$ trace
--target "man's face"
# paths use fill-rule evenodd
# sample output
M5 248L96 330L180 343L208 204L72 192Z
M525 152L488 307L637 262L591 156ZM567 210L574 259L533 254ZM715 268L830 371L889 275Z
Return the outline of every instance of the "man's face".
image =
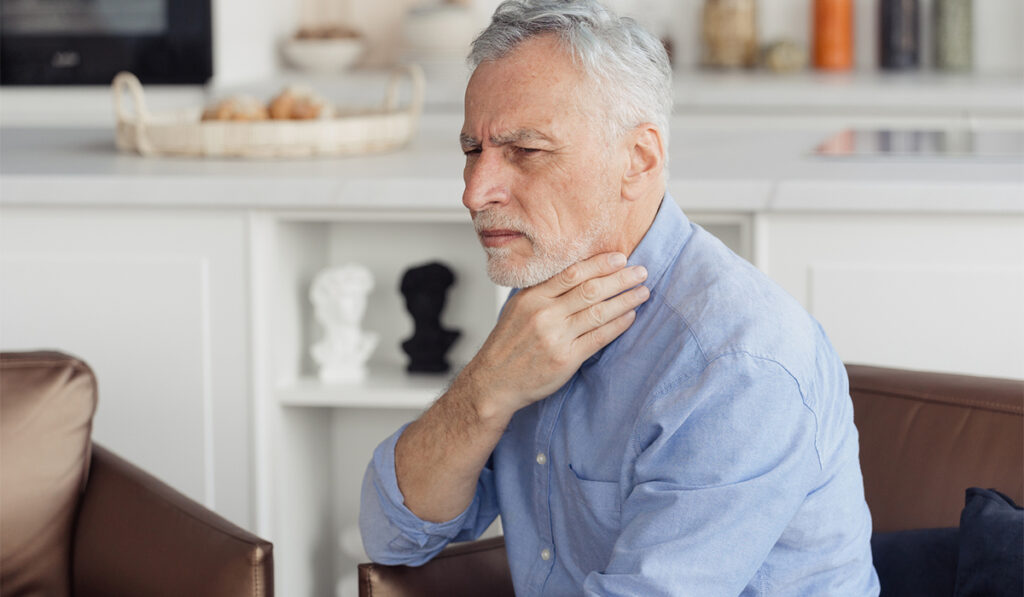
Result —
M578 261L610 248L620 197L620 181L628 160L606 144L604 107L553 36L542 36L527 40L502 59L481 64L472 75L466 91L465 120L461 135L462 148L466 154L464 204L470 211L480 239L488 255L488 274L498 285L524 287L536 285Z

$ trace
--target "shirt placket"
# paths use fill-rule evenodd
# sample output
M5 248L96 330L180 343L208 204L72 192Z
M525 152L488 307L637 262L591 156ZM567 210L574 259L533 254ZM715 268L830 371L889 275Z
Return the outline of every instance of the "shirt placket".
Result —
M546 399L540 406L539 422L533 444L534 449L533 482L535 488L534 501L534 515L537 522L538 539L535 572L531 581L531 594L540 595L553 569L556 557L551 502L552 473L551 468L552 457L550 452L554 433L562 407L575 381L575 375L560 391Z

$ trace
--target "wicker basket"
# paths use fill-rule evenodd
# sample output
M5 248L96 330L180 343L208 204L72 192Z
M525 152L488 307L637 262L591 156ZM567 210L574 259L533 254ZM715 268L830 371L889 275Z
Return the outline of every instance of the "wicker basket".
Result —
M179 156L265 158L360 154L392 150L405 145L414 134L422 108L424 81L422 71L417 65L408 65L395 70L388 85L387 96L381 108L347 112L340 108L336 117L328 119L303 120L227 121L201 121L201 108L154 114L148 111L140 82L132 73L120 72L112 82L115 112L117 120L116 139L118 149L137 152L146 156ZM409 105L401 109L397 106L399 86L406 77L411 80L411 99ZM131 115L125 108L123 100L126 90L133 96L136 112Z

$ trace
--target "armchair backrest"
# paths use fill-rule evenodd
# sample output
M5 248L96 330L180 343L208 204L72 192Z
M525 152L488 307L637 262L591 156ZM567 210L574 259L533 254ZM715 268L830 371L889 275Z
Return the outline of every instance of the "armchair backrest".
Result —
M77 506L86 483L91 454L91 427L97 401L96 380L90 368L81 360L56 352L0 353L0 585L6 595L41 594L58 596L70 594L72 529Z
M998 489L1019 504L1024 503L1024 381L851 365L847 365L851 393L854 403L854 415L860 438L860 457L866 497L876 532L958 526L966 489L972 486Z

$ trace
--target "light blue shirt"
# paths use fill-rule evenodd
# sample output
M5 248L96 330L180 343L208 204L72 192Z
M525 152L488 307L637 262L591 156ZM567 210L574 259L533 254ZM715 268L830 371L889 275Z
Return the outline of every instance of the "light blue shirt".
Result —
M394 472L394 448L402 429L377 448L364 479L360 522L367 554L379 563L417 565L426 562L450 542L476 539L500 513L516 595L731 596L741 595L864 596L880 592L870 550L871 518L864 498L856 432L845 370L822 330L795 300L699 226L692 224L667 194L655 221L628 261L646 266L651 296L628 331L586 362L566 384L551 396L517 412L480 476L474 501L459 517L444 523L425 523L404 506Z

